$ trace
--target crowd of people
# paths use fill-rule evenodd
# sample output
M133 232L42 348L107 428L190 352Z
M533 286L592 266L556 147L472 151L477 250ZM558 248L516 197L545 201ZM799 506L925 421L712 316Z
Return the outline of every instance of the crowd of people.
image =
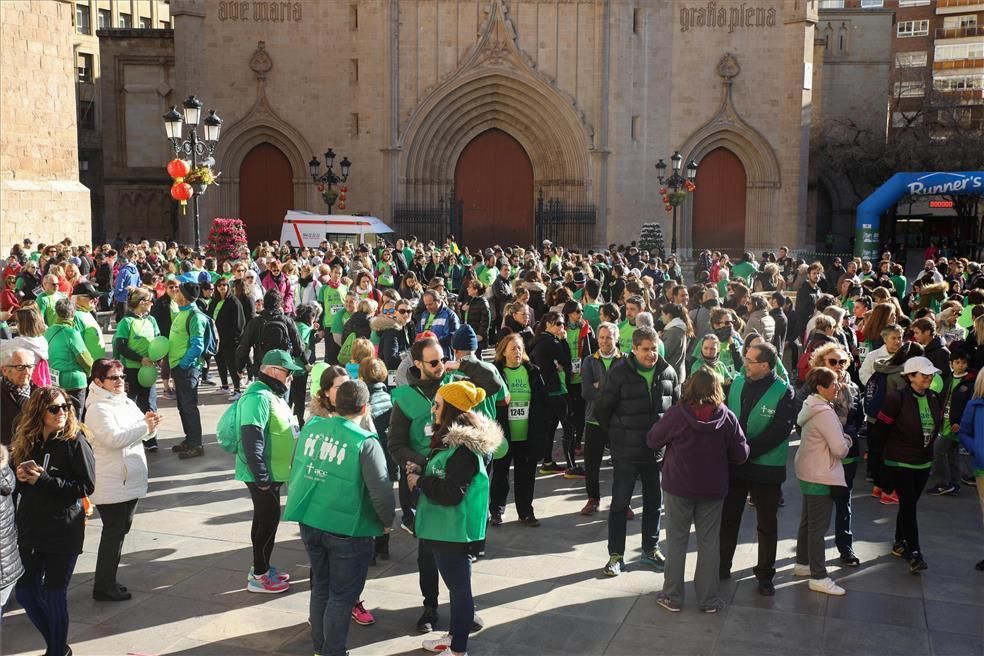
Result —
M642 486L641 566L664 573L657 603L671 613L683 608L685 559L692 525L697 539L696 606L708 614L724 609L719 583L731 576L744 510L753 507L757 526L757 562L753 569L759 594L772 596L791 436L800 439L792 463L802 500L793 573L819 594L845 595L827 571L826 538L832 518L840 566L860 566L853 544L856 529L870 540L887 538L882 527L851 525L854 488L867 482L878 503L898 506L892 551L916 575L930 567L919 540L918 503L923 493L950 497L975 484L984 512L984 376L974 377L984 364L984 273L977 262L933 256L912 280L888 252L878 261L803 262L786 248L756 256L704 251L685 275L680 262L632 245L584 251L544 242L540 248L492 247L473 253L450 236L441 244L411 238L378 243L323 242L315 249L265 242L225 260L175 244L119 241L101 246L18 243L4 263L0 318L2 373L0 439L0 608L12 593L46 641L48 656L69 654L67 589L83 543L85 515L97 512L103 524L92 594L98 601L125 601L133 595L116 579L123 544L149 480L148 454L158 450L159 394L176 402L183 439L170 449L183 461L205 454L198 393L206 385L228 394L229 405L215 429L218 446L234 455L235 478L246 485L253 507L248 592L276 594L290 590L290 576L272 563L280 521L297 521L311 564L311 630L315 654L344 654L349 624L375 622L360 598L371 562L389 558L389 532L397 525L417 538L422 634L438 629L439 577L451 591L451 611L445 635L422 643L428 651L464 655L469 634L483 627L471 593L470 564L485 555L485 540L506 521L511 486L517 521L535 529L538 475L584 481L584 517L601 511L603 492L610 495L605 577L625 571L627 525L637 479ZM612 478L602 490L601 468L608 450Z

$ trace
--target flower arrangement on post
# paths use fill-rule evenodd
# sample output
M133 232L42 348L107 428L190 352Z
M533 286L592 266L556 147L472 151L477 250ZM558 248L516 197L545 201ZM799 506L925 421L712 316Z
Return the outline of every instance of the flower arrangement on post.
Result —
M678 207L684 203L688 194L692 193L696 190L696 186L692 181L688 180L684 182L682 189L675 191L670 191L665 187L660 188L661 199L664 203L664 208L667 213L672 212L674 207Z
M329 207L334 205L339 195L338 191L331 187L326 187L323 183L318 185L318 189L324 201Z
M247 235L243 221L239 219L217 218L213 220L209 233L205 252L210 256L214 256L219 264L227 260L237 259L242 248L248 244Z
M209 185L218 185L217 179L221 176L221 172L213 172L211 168L206 165L201 165L191 170L183 180L192 186L196 194L204 194Z

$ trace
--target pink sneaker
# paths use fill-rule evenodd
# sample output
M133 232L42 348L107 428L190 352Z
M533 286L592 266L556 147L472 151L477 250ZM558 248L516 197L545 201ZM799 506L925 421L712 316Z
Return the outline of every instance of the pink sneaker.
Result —
M270 565L269 571L265 574L270 578L278 581L289 582L290 578L289 574L278 570L278 569ZM255 577L255 570L252 566L249 571L248 580L249 580Z
M894 492L890 495L883 492L880 499L880 503L884 505L898 505L899 503L897 492Z
M363 601L359 600L352 609L352 619L358 624L362 626L368 626L375 623L375 618L365 607Z

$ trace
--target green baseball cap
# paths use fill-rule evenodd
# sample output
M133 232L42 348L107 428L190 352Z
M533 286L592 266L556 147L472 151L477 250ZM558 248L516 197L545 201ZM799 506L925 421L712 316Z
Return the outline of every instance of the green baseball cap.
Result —
M278 366L294 373L304 371L304 368L296 364L290 354L281 349L275 349L267 352L262 359L261 365Z

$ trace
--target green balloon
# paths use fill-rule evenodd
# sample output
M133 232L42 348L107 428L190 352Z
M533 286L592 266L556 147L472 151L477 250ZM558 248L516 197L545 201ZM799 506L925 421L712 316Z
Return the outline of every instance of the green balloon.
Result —
M157 379L157 369L153 366L142 366L138 372L137 378L140 385L145 388L149 388L153 387Z
M316 397L320 389L320 384L321 376L328 367L328 364L324 362L319 362L314 364L309 377L310 385L309 385L312 398Z
M156 362L167 356L169 351L169 341L168 337L162 335L156 337L150 341L148 351L148 358Z

